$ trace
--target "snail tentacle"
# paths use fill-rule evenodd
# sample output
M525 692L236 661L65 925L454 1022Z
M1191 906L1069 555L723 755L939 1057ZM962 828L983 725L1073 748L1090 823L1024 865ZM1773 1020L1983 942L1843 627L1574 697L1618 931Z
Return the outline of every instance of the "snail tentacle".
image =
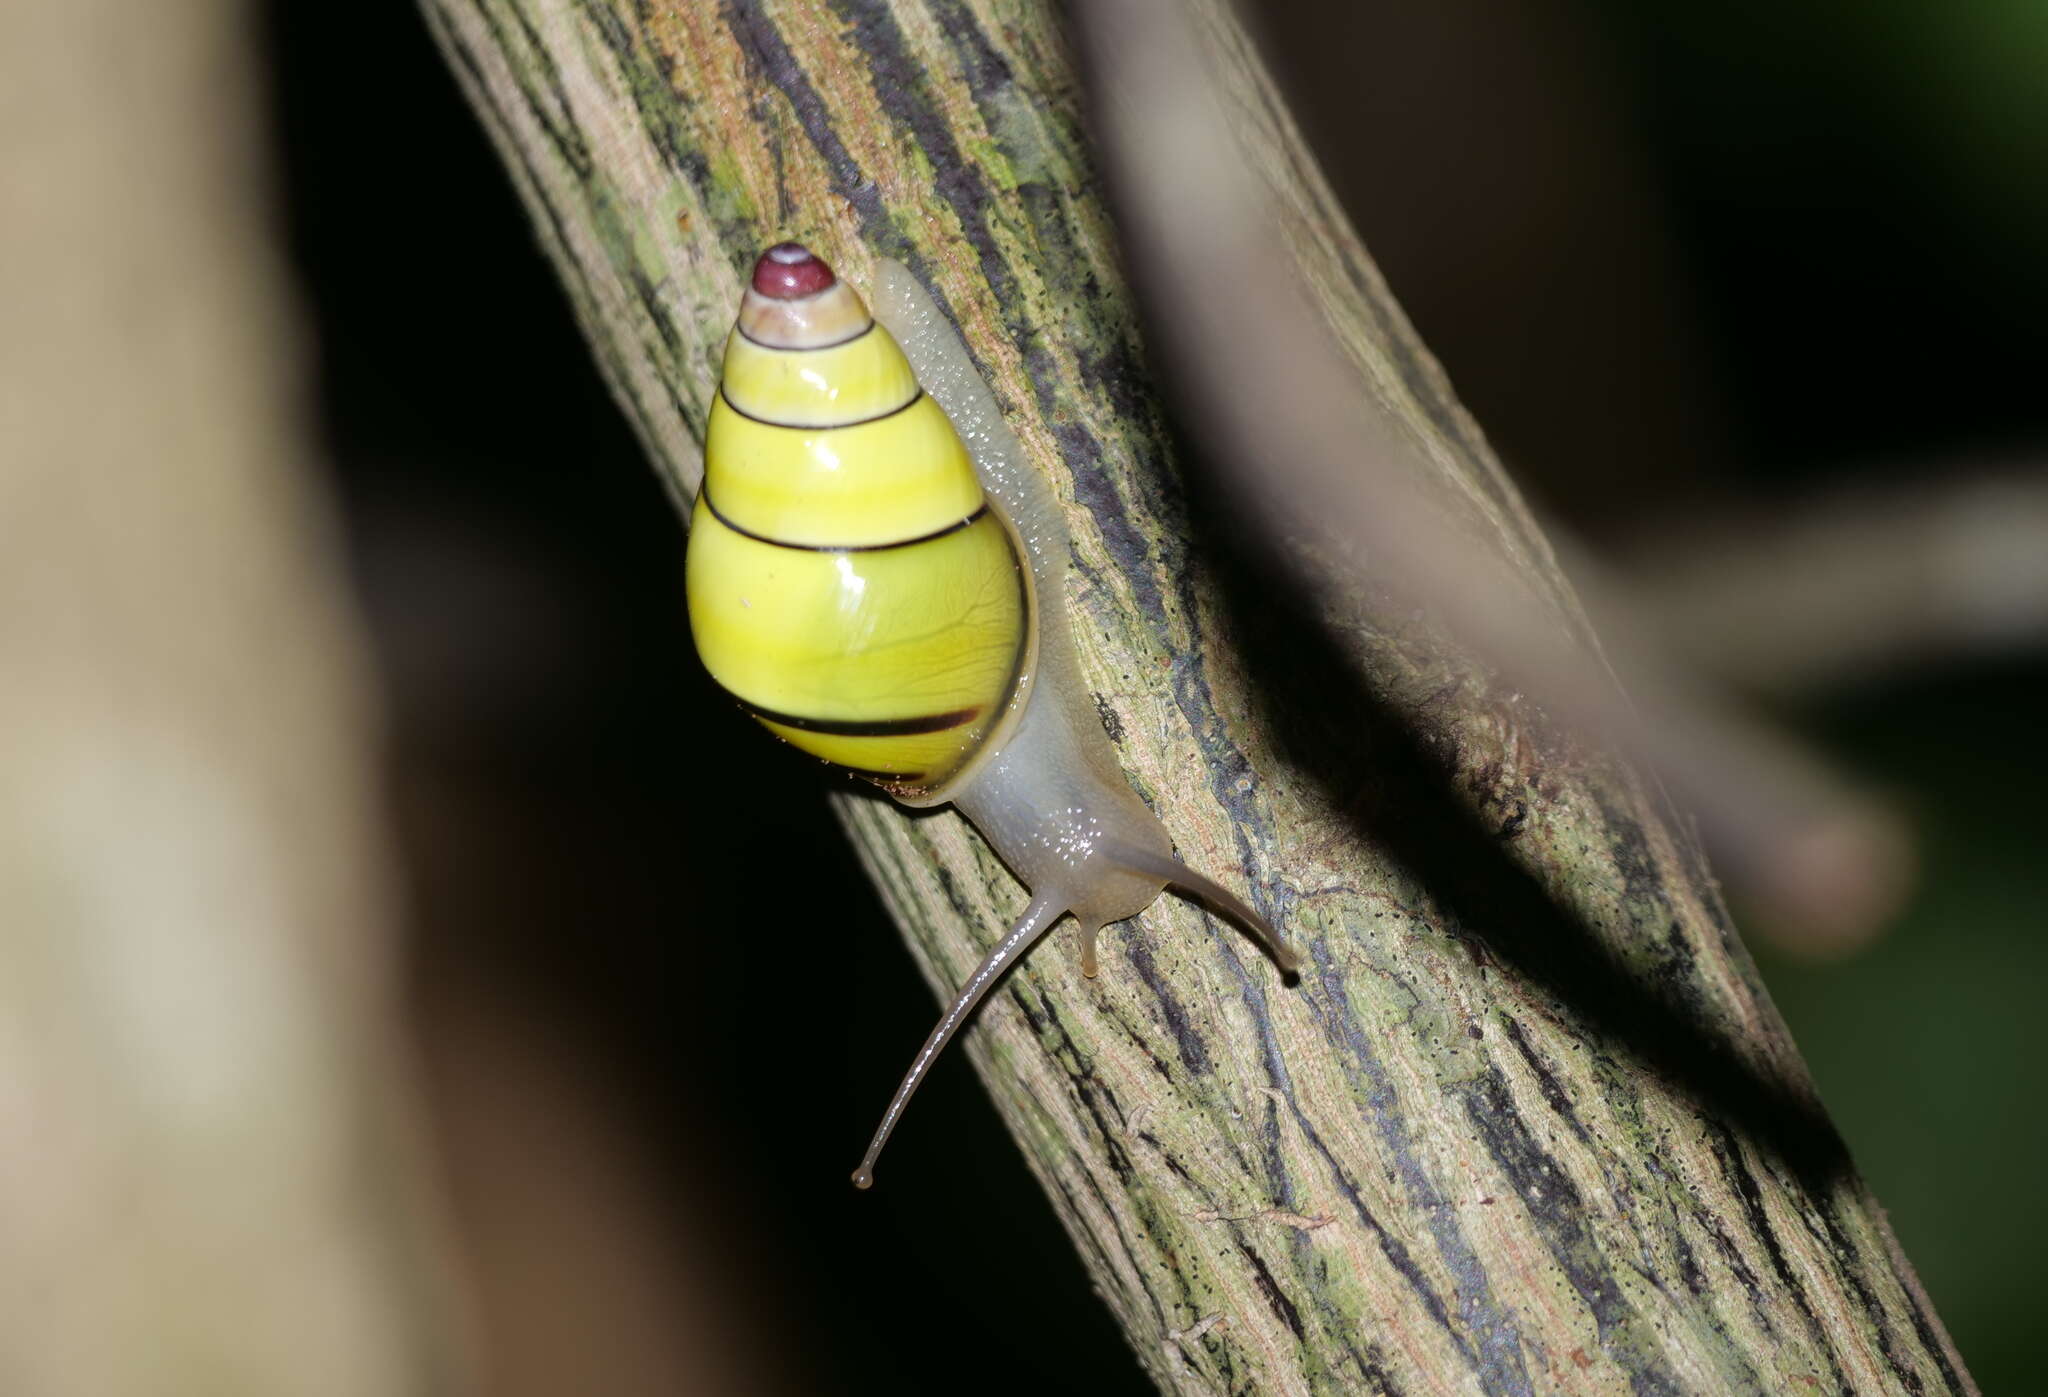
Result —
M1098 853L1113 864L1161 881L1203 902L1236 923L1262 945L1283 973L1291 977L1300 975L1300 962L1281 934L1260 914L1224 887L1178 861L1120 841L1104 841Z
M1067 912L1064 898L1043 894L1033 897L1020 918L974 970L926 1040L894 1094L851 1181L862 1190L872 1185L874 1165L909 1101L942 1051L994 984Z

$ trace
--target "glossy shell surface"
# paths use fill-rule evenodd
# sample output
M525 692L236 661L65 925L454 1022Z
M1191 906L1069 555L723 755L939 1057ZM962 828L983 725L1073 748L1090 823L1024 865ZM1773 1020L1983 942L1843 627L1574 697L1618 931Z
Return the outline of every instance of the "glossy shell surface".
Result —
M706 477L695 506L687 568L690 619L699 651L712 676L775 735L906 797L930 796L959 774L1002 718L1031 655L1031 575L1008 525L986 498L972 461L945 413L922 391L895 340L837 280L801 295L763 295L758 275L730 339L706 437Z

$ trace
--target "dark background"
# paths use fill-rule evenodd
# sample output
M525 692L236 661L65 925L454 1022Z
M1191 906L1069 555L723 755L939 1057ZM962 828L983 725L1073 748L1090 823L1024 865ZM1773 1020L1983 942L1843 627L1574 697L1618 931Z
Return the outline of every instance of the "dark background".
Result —
M317 342L319 398L356 575L387 685L392 828L409 872L413 1000L449 1182L478 1275L479 1330L497 1392L1147 1390L961 1057L935 1074L867 1196L844 1179L934 1005L832 824L816 769L763 739L713 696L693 657L681 604L682 526L611 403L494 158L409 6L273 5L265 15L285 180L282 219ZM2048 12L2032 5L1454 4L1282 9L1264 37L1339 190L1423 334L1536 499L1598 541L1698 508L1770 510L1831 482L1923 477L1975 452L2048 459L2040 332L2048 312ZM1783 715L1910 809L1923 841L1924 883L1893 932L1851 962L1822 966L1761 957L1831 1107L1961 1349L1987 1390L2021 1390L2042 1312L2042 971L2042 656L2019 653L1803 697Z

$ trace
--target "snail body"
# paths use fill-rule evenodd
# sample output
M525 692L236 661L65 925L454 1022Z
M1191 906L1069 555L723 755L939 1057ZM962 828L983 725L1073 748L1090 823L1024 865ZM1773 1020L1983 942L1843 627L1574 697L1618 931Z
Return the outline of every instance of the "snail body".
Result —
M907 806L954 803L1033 893L1024 913L964 984L899 1085L853 1181L867 1188L875 1159L930 1065L991 986L1065 914L1080 924L1083 973L1094 976L1099 929L1143 912L1169 884L1203 899L1259 937L1286 972L1295 962L1277 933L1239 898L1173 859L1171 839L1124 777L1079 675L1059 597L1068 546L1053 503L949 323L905 267L877 264L878 321L827 265L799 245L783 243L761 255L728 343L705 441L705 477L693 513L686 578L693 635L711 676L776 736L877 784Z

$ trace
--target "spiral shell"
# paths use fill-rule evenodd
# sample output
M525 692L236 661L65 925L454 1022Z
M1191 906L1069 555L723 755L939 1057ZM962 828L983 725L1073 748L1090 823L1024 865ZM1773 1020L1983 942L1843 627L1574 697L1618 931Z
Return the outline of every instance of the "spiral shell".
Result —
M943 410L923 392L895 339L824 263L797 244L782 244L761 257L731 335L706 433L704 482L695 503L687 568L689 612L698 649L712 677L772 733L918 804L946 798L1013 706L1033 648L1031 576L1008 524L985 496L971 459Z

